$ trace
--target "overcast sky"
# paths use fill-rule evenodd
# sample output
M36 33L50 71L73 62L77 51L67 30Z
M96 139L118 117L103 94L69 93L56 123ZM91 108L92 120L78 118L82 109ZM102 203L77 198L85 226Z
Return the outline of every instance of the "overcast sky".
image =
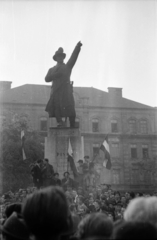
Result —
M44 78L49 68L56 64L51 58L59 47L63 47L66 54L66 62L70 56L77 42L81 40L83 44L78 60L73 70L71 78L74 82L74 86L93 87L106 91L108 87L118 87L123 88L123 97L152 106L157 106L157 0L134 0L130 1L110 0L80 1L74 0L68 1L64 0L50 1L41 0L27 1L10 0L6 1L0 0L0 80L7 80L13 82L12 87L20 86L27 83L38 84L51 84L45 83Z

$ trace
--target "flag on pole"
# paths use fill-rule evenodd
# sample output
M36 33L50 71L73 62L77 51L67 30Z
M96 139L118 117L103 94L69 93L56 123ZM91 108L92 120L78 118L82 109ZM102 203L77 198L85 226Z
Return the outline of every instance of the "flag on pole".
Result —
M100 149L104 152L105 158L104 163L103 161L103 166L107 168L107 169L111 169L112 165L111 163L110 150L108 140L108 136L106 136L104 142L101 144Z
M23 160L26 160L26 156L24 148L25 136L24 130L21 130L21 140L22 152L22 156Z
M73 153L71 144L70 139L69 137L68 155L68 159L67 159L70 164L71 169L73 172L74 177L76 178L78 174L77 171L73 157Z

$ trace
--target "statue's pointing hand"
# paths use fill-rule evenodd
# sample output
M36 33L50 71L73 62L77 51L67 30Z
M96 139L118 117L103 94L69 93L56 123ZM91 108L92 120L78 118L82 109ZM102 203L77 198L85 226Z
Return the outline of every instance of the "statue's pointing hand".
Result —
M81 47L82 45L81 41L80 41L76 44Z

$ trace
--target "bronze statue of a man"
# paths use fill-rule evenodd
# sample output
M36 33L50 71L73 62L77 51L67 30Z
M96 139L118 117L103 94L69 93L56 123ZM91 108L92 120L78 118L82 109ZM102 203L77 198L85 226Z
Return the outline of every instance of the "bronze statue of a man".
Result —
M58 62L55 66L49 69L45 79L46 82L52 82L52 86L51 95L46 107L45 111L47 111L49 115L50 118L55 117L57 121L58 127L59 127L63 126L63 122L62 118L65 117L65 118L69 117L70 125L71 128L75 127L75 119L76 115L75 110L75 106L73 94L73 84L70 80L72 69L75 64L81 48L82 44L81 42L78 42L70 58L66 64L64 62L66 55L63 51L63 48L60 47L55 53L53 57L54 61Z

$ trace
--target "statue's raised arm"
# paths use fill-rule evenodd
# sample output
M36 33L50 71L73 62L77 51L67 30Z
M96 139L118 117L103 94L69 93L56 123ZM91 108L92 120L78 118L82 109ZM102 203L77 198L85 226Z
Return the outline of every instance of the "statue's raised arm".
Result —
M67 63L67 66L71 68L72 69L76 62L81 49L82 43L79 41L75 47L72 53L70 58Z

